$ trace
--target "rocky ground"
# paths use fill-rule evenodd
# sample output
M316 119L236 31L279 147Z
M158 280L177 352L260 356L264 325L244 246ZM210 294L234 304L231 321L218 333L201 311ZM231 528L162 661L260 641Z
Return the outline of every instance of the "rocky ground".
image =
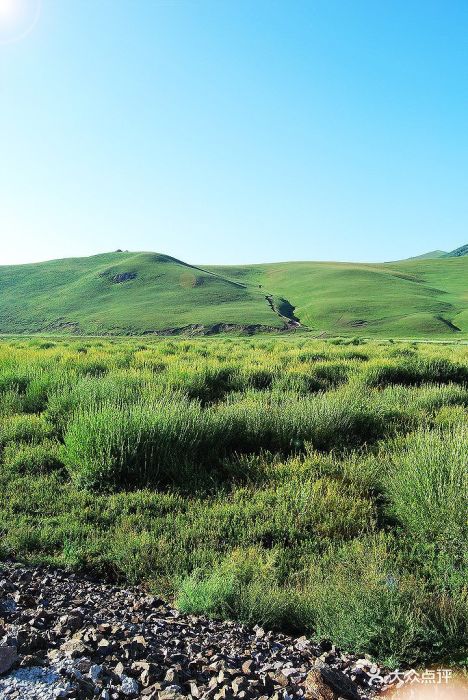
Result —
M16 699L89 698L97 697L106 700L141 698L148 700L180 700L184 698L219 700L233 698L248 700L256 698L282 700L309 698L313 700L358 700L372 697L377 690L385 689L385 683L379 682L374 688L373 680L382 673L367 659L340 652L327 642L317 645L304 637L294 638L282 634L267 632L258 627L251 629L236 623L215 621L181 614L160 600L137 588L127 589L95 581L84 576L42 567L29 568L11 563L2 563L0 567L0 698Z

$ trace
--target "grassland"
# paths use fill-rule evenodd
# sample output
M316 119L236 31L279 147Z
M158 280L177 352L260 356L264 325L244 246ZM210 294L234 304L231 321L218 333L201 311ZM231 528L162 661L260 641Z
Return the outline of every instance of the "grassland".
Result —
M292 262L260 265L217 267L196 267L170 257L153 253L127 253L119 252L85 258L67 259L29 265L0 267L0 333L98 335L205 334L228 331L241 333L276 332L295 325L294 318L299 319L302 332L317 336L408 338L468 338L468 256L418 259L382 264Z
M145 582L158 592L174 598L182 609L326 637L342 647L392 663L467 663L466 626L468 611L467 549L468 437L468 347L437 344L314 340L298 337L194 339L13 339L0 342L0 556L50 562L131 582Z
M376 265L324 262L292 262L257 266L210 268L227 277L250 284L261 284L262 288L273 290L276 296L286 298L292 305L302 325L317 334L324 333L331 335L408 338L441 338L468 337L468 256L456 258L410 260Z

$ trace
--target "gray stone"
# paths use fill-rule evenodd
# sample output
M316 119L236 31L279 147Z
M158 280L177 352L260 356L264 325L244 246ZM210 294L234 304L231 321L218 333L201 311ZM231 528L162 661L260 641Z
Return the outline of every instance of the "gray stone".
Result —
M90 668L88 674L91 679L95 682L101 677L103 672L103 668L101 665L97 664L93 664Z
M121 692L125 695L130 696L139 694L139 686L136 680L125 675L121 676Z
M16 647L12 646L0 646L0 674L7 673L5 672L9 671L16 661L17 659L17 651Z

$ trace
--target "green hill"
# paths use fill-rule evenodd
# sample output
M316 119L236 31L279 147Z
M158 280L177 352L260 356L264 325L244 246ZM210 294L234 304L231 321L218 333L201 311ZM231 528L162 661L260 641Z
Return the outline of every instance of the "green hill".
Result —
M468 244L466 244L448 253L446 253L444 257L459 257L468 256Z
M183 333L210 333L224 331L282 330L299 326L318 335L358 335L392 337L468 338L468 255L437 258L423 257L391 263L367 264L324 262L293 262L258 265L197 267L168 256L152 253L124 253L118 252L83 258L66 259L27 265L0 267L0 334L32 333L117 334Z
M67 332L87 334L140 334L200 327L207 329L221 325L283 327L281 319L273 313L260 290L222 278L213 273L204 271L168 256L151 253L113 253L84 258L67 259L28 265L0 267L0 333L60 333Z
M439 250L435 250L417 256L413 256L407 259L410 260L433 259L435 259L443 257L450 255L445 251Z
M282 263L256 266L216 268L219 273L244 282L259 283L290 301L301 324L315 331L330 334L355 334L403 337L435 337L468 335L468 258L427 259L386 264L359 264L324 262L304 262Z

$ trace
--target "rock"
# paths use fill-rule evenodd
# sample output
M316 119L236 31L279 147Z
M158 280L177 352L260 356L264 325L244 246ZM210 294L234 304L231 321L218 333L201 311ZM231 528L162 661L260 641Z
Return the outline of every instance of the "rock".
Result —
M124 695L129 696L137 696L139 693L139 686L135 679L131 678L128 676L123 675L121 678L121 691Z
M125 671L125 668L122 662L118 662L115 667L114 669L114 673L120 678L122 677Z
M194 681L190 681L189 684L190 690L190 694L195 698L200 698L200 691L197 685Z
M296 676L300 674L300 672L297 668L291 667L287 667L289 668L283 668L281 672L284 677L288 678L291 676Z
M103 668L102 666L97 664L93 664L90 668L88 673L90 678L95 682L102 676L103 672Z
M305 681L305 697L311 700L337 700L337 698L344 698L347 700L360 700L357 685L352 681L342 672L331 668L323 664L319 664L311 671L308 674Z
M84 655L87 649L86 645L78 639L70 639L63 643L60 647L60 649L65 656L71 658L78 658L83 655Z
M235 694L237 695L240 691L244 690L248 687L248 683L247 679L243 676L237 676L232 682L232 688Z
M17 651L16 647L12 646L0 646L0 674L5 673L10 670L17 660Z
M179 674L176 668L169 668L166 673L164 679L166 682L172 685L178 684L179 680Z
M249 659L243 663L241 667L242 671L245 675L250 675L252 672L252 670L254 663L253 659Z
M177 685L178 684L174 684L169 686L159 693L159 700L182 700L184 697L181 686Z

